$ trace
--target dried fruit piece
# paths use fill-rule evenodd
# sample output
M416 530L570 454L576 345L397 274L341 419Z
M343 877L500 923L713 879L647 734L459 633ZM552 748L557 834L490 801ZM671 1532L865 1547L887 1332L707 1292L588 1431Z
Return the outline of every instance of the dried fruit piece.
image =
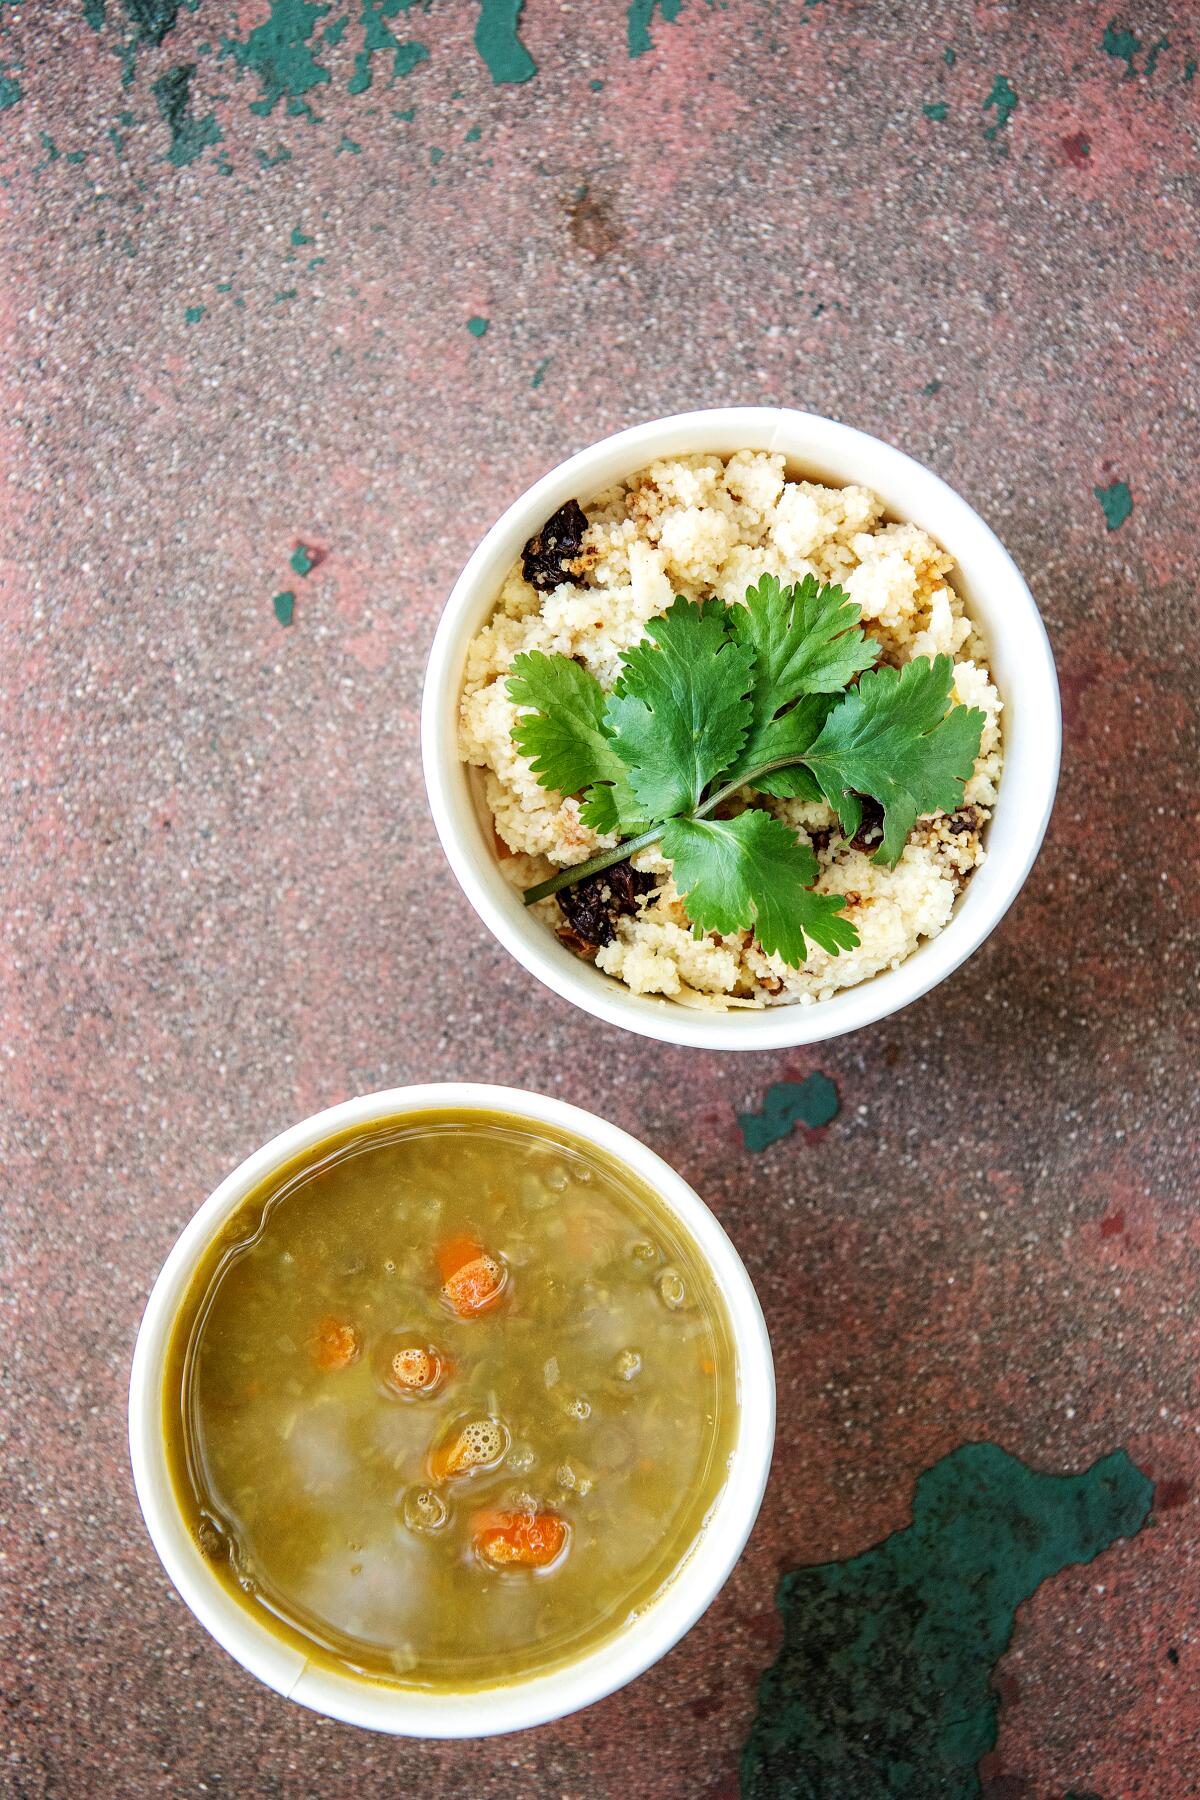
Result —
M579 556L588 522L577 500L573 498L564 503L526 543L523 553L522 566L525 579L540 592L548 592L564 581L572 580L575 572L568 566Z
M636 913L639 898L657 885L657 877L647 872L637 870L626 860L560 891L557 897L571 934L588 946L604 946L614 941L614 921L617 916ZM577 944L569 942L568 947L575 949ZM558 933L566 941L564 931Z

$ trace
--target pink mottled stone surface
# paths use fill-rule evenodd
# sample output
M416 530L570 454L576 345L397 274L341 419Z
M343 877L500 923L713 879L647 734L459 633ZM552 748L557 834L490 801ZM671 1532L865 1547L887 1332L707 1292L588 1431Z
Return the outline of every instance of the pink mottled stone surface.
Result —
M1139 8L1129 55L1104 48L1109 11L1082 5L689 4L631 58L624 9L528 2L521 30L538 72L522 86L495 85L472 45L473 6L392 20L430 56L392 86L383 53L354 93L358 7L341 42L310 41L331 78L264 115L256 75L219 50L267 19L266 0L160 8L121 76L128 11L49 1L0 10L3 454L3 1076L3 1682L8 1708L1 1790L16 1795L392 1796L624 1800L733 1795L758 1674L775 1652L774 1581L783 1566L852 1554L906 1521L915 1476L957 1443L986 1436L1041 1467L1074 1471L1121 1445L1160 1483L1151 1524L1088 1568L1065 1571L1025 1607L1000 1672L1001 1736L980 1777L993 1800L1196 1795L1200 1641L1196 1027L1197 151L1200 33L1187 9ZM385 1741L309 1717L258 1687L209 1642L169 1589L141 1528L126 1464L123 1395L142 1301L177 1231L224 1171L284 1124L352 1092L439 1075L515 1081L584 1103L645 1138L700 1189L734 1236L760 1290L776 1346L782 1400L777 1462L759 1530L719 1603L660 1667L586 1716L523 1737L456 1747ZM665 1049L602 1028L535 987L485 935L449 878L423 803L416 734L421 667L443 596L478 535L521 486L574 448L622 425L686 405L787 402L841 417L900 444L951 480L999 531L1031 581L1059 655L1067 713L1063 788L1045 851L1013 914L964 971L904 1015L819 1053L737 1059ZM819 1066L840 1084L839 1119L751 1156L734 1120L774 1082ZM189 64L192 136L162 116L153 84ZM1093 489L1128 483L1134 511L1111 531ZM983 103L1002 72L1019 99L1005 122ZM322 553L307 577L288 568L298 541ZM297 597L285 630L271 600L287 588Z

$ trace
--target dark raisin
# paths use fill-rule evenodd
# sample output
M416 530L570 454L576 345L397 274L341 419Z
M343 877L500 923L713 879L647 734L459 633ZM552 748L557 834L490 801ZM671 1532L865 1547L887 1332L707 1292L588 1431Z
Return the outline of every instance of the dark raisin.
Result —
M877 848L883 831L884 811L879 802L869 796L863 796L861 800L862 817L859 827L851 841L851 847L863 852Z
M528 540L524 548L522 566L525 579L539 591L548 592L565 580L572 580L572 570L567 566L579 556L588 524L586 517L576 499L570 499L549 518L538 532Z
M635 870L626 859L559 892L557 898L569 930L590 946L599 947L609 945L615 938L613 923L616 916L636 912L638 898L655 887L656 879L652 874Z
M612 942L615 934L600 884L603 877L593 876L559 892L557 896L560 908L571 931L584 942L595 947L605 946Z
M948 819L948 829L951 834L956 836L971 832L977 829L978 823L978 814L973 806L966 806Z
M601 879L607 879L611 895L610 910L617 914L633 914L637 909L638 898L655 888L656 880L652 874L634 869L630 861L625 860L604 871Z

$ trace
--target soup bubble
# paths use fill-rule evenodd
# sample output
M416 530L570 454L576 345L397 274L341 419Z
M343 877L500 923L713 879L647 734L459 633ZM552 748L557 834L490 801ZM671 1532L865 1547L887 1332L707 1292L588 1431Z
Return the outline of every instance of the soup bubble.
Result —
M642 1360L639 1352L631 1348L627 1348L620 1351L614 1361L613 1371L617 1378L625 1383L631 1381L641 1372Z
M445 1525L449 1517L449 1508L443 1498L428 1486L409 1490L404 1496L401 1507L403 1522L408 1529L419 1532L435 1532Z
M561 1488L583 1496L590 1492L594 1484L591 1476L576 1462L564 1461L556 1471L556 1479Z
M681 1275L674 1268L666 1268L659 1274L656 1284L659 1295L664 1304L672 1311L678 1310L685 1305L687 1298L686 1288Z

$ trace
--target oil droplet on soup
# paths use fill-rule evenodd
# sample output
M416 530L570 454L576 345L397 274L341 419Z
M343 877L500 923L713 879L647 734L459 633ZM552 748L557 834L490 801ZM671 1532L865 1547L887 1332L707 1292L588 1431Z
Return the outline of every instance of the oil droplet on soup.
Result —
M198 1271L173 1330L165 1399L168 1447L178 1497L211 1566L242 1602L311 1658L402 1684L464 1688L504 1681L571 1659L617 1630L678 1567L724 1482L736 1429L734 1360L728 1318L705 1265L655 1195L621 1167L582 1143L505 1116L474 1112L419 1114L348 1132L308 1151L248 1198Z

